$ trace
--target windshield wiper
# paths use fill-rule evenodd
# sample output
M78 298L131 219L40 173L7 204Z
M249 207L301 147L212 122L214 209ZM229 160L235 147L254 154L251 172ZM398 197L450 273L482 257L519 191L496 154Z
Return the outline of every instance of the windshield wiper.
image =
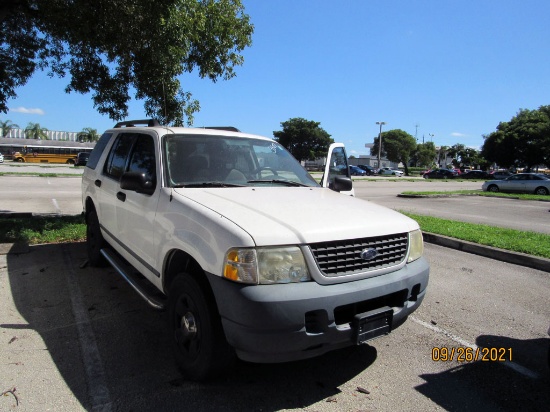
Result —
M246 182L249 183L272 183L281 184L289 186L304 187L305 187L309 186L298 182L288 180L276 179L269 179L267 180L250 180Z
M244 185L238 184L229 183L217 181L213 181L211 182L207 182L193 183L175 186L173 187L177 187L192 188L211 187L215 188L218 187L244 187Z

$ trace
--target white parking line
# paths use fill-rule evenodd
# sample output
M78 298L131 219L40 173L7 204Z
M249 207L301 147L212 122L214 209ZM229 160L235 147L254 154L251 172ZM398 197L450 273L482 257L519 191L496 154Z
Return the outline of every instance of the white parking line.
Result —
M67 247L63 246L63 255L64 261L67 267L67 281L71 299L72 309L78 333L81 350L86 376L89 397L93 411L110 412L112 409L112 402L110 396L110 392L107 385L107 378L104 368L91 323L89 319L87 310L83 302L83 295L77 280L77 276L73 264L73 259L68 251Z
M54 206L55 212L58 214L62 213L61 212L61 210L56 200L52 198L52 202Z
M409 316L409 318L416 323L429 329L439 334L441 334L447 337L461 345L461 346L470 348L475 351L482 348L459 337L443 329L431 324L421 320L413 316ZM507 361L503 362L498 362L523 375L533 379L539 379L539 374L529 369L511 361Z

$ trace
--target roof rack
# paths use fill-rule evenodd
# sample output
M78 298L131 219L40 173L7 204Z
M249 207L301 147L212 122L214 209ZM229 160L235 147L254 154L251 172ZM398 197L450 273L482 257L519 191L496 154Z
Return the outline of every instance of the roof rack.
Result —
M113 127L115 128L130 127L134 127L137 125L144 125L148 127L162 126L161 125L157 119L142 119L144 120L139 120L127 121L119 122Z
M206 126L201 128L208 129L222 130L236 132L240 132L240 130L238 128L230 126Z

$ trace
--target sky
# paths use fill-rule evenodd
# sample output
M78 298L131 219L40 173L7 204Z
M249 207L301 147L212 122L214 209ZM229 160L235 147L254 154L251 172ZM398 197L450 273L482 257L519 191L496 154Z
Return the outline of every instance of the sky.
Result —
M201 111L195 114L194 126L234 126L244 132L272 137L274 131L282 130L281 123L297 117L315 121L336 141L345 143L349 156L369 155L371 150L364 145L370 144L380 131L376 122L385 122L382 131L401 128L419 141L433 141L436 146L451 146L458 143L480 150L486 135L496 130L499 122L508 121L521 109L533 109L550 104L550 1L546 0L274 0L243 0L245 10L255 27L251 46L243 51L244 65L236 68L237 76L228 81L220 80L215 83L200 78L194 73L181 76L182 87L200 101ZM18 97L8 101L9 113L0 113L0 121L9 120L23 128L31 121L51 130L78 132L90 126L100 133L117 123L94 110L91 95L69 94L63 92L68 80L49 77L38 71L28 83L16 90ZM142 101L131 100L128 120L146 118Z

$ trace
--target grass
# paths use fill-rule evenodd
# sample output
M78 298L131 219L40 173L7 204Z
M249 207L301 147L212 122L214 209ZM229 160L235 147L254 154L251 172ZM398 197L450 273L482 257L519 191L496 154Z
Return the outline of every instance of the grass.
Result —
M50 173L30 172L0 172L0 176L12 175L21 176L27 176L48 177L81 177L81 175L72 173L73 174L67 173Z
M446 236L479 244L511 251L518 252L550 259L550 235L540 233L503 228L486 225L461 222L410 213L401 211L404 214L410 217L418 222L422 231Z
M545 195L541 195L512 193L492 192L486 192L479 190L458 190L454 191L405 191L401 194L408 195L433 196L450 195L472 195L490 197L509 198L527 200L533 200L550 201L550 196Z
M86 237L86 226L82 215L74 216L57 216L18 218L0 218L0 243L22 243L33 244L56 243L75 242L84 241Z
M406 215L417 221L424 232L433 233L492 247L538 256L550 259L550 235L533 232L515 230L484 225L461 222L410 213L401 211ZM0 218L0 243L20 243L35 244L77 242L86 241L86 226L82 215L74 216L55 216L20 218Z

